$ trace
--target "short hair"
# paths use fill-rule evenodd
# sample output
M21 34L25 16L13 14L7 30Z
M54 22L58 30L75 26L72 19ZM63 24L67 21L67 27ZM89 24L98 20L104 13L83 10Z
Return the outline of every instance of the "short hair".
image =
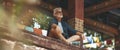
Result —
M56 8L53 10L54 15L57 11L62 11L62 8L60 7Z

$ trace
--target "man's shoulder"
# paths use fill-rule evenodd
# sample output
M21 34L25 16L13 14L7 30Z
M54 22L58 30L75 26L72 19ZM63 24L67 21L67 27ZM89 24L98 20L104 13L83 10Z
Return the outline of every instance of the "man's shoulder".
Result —
M57 20L53 18L51 21L52 22L57 22Z
M57 25L57 20L53 18L50 22L51 23L56 23Z

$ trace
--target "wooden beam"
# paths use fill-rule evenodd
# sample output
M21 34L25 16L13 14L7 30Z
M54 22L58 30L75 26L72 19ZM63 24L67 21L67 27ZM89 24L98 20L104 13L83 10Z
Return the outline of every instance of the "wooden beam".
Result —
M68 0L68 12L66 13L69 13L69 18L72 17L70 18L75 18L76 17L82 20L84 19L84 0Z
M4 30L0 32L1 34L0 34L0 38L2 38L2 39L7 39L12 41L18 41L18 42L27 43L28 44L28 43L34 45L38 46L38 47L42 47L48 49L48 50L74 50L75 49L75 50L85 50L84 49L77 46L71 45L70 44L67 44L62 41L58 40L46 36L38 36L38 35L35 35L35 33L29 32L24 30L19 30L19 29L17 31L20 31L16 33L16 32L11 32L10 29L8 29L8 27L4 27L4 26L1 27L0 25L0 30ZM16 36L16 35L19 35L19 36ZM19 36L21 36L19 37ZM2 33L3 33L3 34ZM14 33L15 33L15 34Z
M119 32L117 28L112 27L108 25L102 24L104 23L99 22L86 18L85 19L85 25L93 28L98 28L94 30L98 30L105 33L109 35L118 35Z
M104 2L103 2L99 4L86 8L85 9L85 16L89 16L97 14L111 10L116 8L120 8L120 1L118 0L109 0ZM42 1L40 6L45 8L46 9L51 11L52 10L56 7L60 7L49 3L43 2ZM63 12L65 16L68 16L68 10L63 9ZM71 9L72 9L72 8L71 7Z
M85 50L83 49L82 48L71 45L69 45L65 43L64 43L61 41L59 41L55 39L49 38L51 37L38 36L27 33L25 33L25 34L27 38L32 40L34 44L38 45L39 46L47 48L53 50L75 50L73 49L78 50Z
M81 31L79 32L83 32L83 29L84 25L83 27L84 17L84 0L68 0L68 12L65 12L70 14L68 16L70 17L66 18L70 20L67 20L70 25L71 26L76 30ZM80 46L82 49L83 44L82 37L81 38L81 42ZM74 19L74 20L73 21L73 19Z
M104 12L117 8L120 8L120 1L118 0L110 0L103 2L99 4L86 8L85 9L85 16L90 16Z

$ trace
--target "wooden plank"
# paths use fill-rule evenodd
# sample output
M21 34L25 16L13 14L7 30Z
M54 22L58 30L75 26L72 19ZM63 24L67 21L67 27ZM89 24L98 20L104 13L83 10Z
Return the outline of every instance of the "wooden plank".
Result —
M49 49L56 50L75 50L73 49L78 50L82 49L76 46L66 44L61 41L60 41L53 39L52 39L48 37L44 37L40 36L40 37L30 34L24 34L28 36L26 37L34 41L33 42L33 43L39 46L41 46Z
M90 26L94 28L96 28L100 30L102 30L110 33L107 33L108 35L113 34L114 35L118 35L119 32L117 28L112 27L104 24L100 22L99 22L86 18L85 21L85 25ZM104 33L105 33L105 32L104 31Z
M92 7L85 8L85 16L90 16L101 13L111 10L116 8L120 8L120 1L118 0L110 0L103 2L99 4L91 6Z
M81 48L80 47L68 44L65 43L59 40L58 40L48 37L35 35L35 33L33 33L23 30L21 30L17 29L21 32L15 33L17 32L11 32L7 27L0 27L0 29L5 30L7 30L6 34L7 33L6 35L4 32L4 35L0 35L4 37L0 37L0 38L4 38L9 40L18 41L29 44L39 46L37 47L41 47L52 50L75 50L73 49L78 50L85 50ZM21 36L20 37L16 36L17 35ZM14 33L16 34L14 35L13 33ZM12 35L11 36L11 34L12 34Z

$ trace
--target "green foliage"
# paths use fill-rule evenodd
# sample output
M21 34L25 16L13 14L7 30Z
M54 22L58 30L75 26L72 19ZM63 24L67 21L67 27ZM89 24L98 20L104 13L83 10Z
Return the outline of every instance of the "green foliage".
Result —
M53 17L47 16L47 15L40 12L37 14L36 13L36 18L38 23L40 24L42 29L48 29L48 26L49 22L52 18Z

